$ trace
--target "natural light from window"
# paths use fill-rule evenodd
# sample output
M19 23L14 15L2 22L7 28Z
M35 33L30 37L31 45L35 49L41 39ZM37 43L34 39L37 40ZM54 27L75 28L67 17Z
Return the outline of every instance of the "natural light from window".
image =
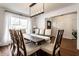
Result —
M17 29L21 28L22 29L27 29L27 24L28 26L27 21L28 20L17 17L11 17L10 22L10 27L9 28Z

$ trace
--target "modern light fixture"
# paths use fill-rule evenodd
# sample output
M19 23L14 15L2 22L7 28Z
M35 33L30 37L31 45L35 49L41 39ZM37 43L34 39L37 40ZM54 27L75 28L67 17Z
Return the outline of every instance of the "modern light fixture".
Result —
M44 13L44 3L33 3L29 6L30 8L30 16L33 17L41 14Z

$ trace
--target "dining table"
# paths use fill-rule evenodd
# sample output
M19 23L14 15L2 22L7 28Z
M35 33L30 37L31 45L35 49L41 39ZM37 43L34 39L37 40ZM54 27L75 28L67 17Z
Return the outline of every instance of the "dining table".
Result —
M23 37L28 40L37 44L42 41L45 41L50 42L50 37L40 35L34 34L23 34Z

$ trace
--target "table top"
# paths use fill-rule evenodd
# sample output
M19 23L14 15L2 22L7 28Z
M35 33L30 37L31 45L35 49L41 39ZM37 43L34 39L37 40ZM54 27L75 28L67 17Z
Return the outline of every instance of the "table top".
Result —
M41 35L35 34L30 34L31 36L36 37L42 39L49 40L50 38L51 37Z
M25 38L34 42L38 42L44 40L49 40L51 38L49 37L41 36L37 35L33 34L35 35L31 34L23 34L24 38Z

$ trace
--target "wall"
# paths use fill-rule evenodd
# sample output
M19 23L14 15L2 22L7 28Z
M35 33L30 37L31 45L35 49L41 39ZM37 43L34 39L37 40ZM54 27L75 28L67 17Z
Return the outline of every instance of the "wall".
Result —
M77 17L76 13L71 13L73 14L68 14L60 16L54 17L51 18L52 22L52 28L53 26L52 31L53 36L56 36L57 30L60 29L64 29L64 33L63 37L66 38L70 39L74 39L74 36L72 34L73 30L77 30L77 24L76 20L77 22Z
M3 18L4 20L4 13L3 9L0 8L0 44L2 41L4 33L3 35L3 33L4 29L1 28L4 28L4 23L2 22L4 22Z
M4 10L0 8L0 44L2 44L4 40L4 36L3 38L5 29L4 27L5 25L4 14Z
M53 11L47 12L43 14L36 16L36 20L37 18L36 22L38 22L37 25L38 28L45 28L45 18L55 17L53 16L55 16L64 14L74 12L78 9L75 8L78 6L74 5L72 6L70 6L63 8ZM42 26L43 27L40 26L41 24Z
M38 26L36 24L36 17L32 17L32 29L34 26Z
M77 12L77 34L78 32L77 37L77 49L79 49L79 27L78 29L79 23L79 4L75 4L75 5L70 6L59 9L55 11L51 11L40 15L36 16L36 22L38 22L37 25L38 28L45 28L45 21L44 23L45 19L46 18L54 17L55 16L64 14L73 12Z
M6 45L10 43L9 36L9 35L8 32L9 34L8 27L8 20L5 19L5 13L4 9L0 8L0 46Z
M78 3L77 10L77 49L79 49L79 5Z

